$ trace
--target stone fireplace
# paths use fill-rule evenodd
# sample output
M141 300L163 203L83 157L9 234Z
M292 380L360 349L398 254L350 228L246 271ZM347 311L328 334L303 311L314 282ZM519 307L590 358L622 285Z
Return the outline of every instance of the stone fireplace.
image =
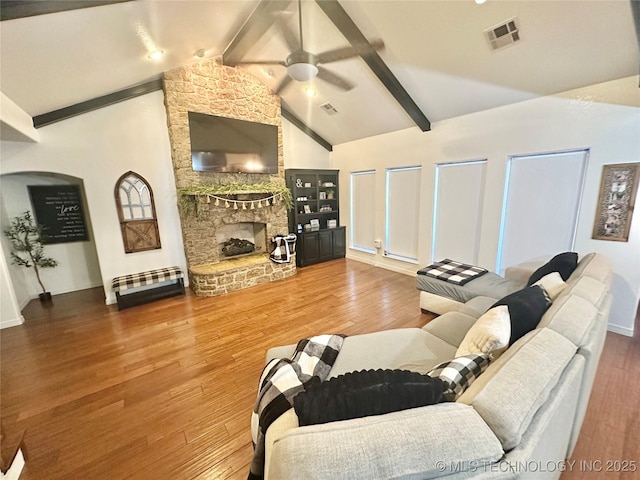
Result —
M166 72L164 76L165 104L177 189L199 185L223 185L232 184L251 185L269 183L284 184L284 170L280 108L280 99L256 78L244 71L219 65L214 61L205 61ZM263 201L271 192L264 192L221 195L223 201L213 201L208 195L194 196L196 214L180 205L180 217L191 288L199 296L213 296L271 281L282 279L295 274L295 258L289 264L277 264L270 261L268 255L272 249L271 239L276 235L289 233L287 211L283 203ZM256 174L197 172L192 169L188 116L189 111L269 124L278 126L278 175ZM222 244L232 238L249 241L257 246L252 253L229 257L222 252Z

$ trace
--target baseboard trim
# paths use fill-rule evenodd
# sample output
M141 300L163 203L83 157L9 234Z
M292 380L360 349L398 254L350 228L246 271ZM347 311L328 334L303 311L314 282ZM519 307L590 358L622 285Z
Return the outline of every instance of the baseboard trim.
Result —
M634 337L634 330L633 328L623 327L615 324L609 323L607 329L609 331L618 334L630 337Z
M346 257L347 259L352 260L371 265L377 268L381 268L398 273L410 276L414 276L416 271L417 270L413 269L408 270L386 263L381 262L377 262L373 259L364 258L360 256L356 256L347 254Z
M14 319L8 320L0 321L0 329L8 328L21 325L23 324L25 320L23 316L21 314L19 317Z
M354 255L347 253L345 257L345 258L363 263L374 266L376 266L374 260L371 258L362 257L358 255Z

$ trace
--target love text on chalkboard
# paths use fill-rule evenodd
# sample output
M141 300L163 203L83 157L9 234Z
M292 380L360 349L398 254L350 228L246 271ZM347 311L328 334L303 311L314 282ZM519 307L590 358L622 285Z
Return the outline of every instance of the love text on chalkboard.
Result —
M43 226L43 232L46 244L64 243L89 240L87 232L79 189L78 185L53 185L51 186L28 186L29 193L34 210L37 223Z

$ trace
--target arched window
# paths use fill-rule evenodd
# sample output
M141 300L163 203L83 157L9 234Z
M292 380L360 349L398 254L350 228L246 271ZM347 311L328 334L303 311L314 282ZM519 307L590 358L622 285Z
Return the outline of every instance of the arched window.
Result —
M131 253L161 248L152 189L144 178L135 172L129 171L120 177L116 184L114 193L120 222L124 245L126 253Z

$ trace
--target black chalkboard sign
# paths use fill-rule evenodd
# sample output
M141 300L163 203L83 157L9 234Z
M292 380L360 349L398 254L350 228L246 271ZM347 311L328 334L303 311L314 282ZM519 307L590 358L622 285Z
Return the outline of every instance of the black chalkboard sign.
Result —
M37 223L43 226L43 232L45 239L44 244L64 243L89 240L87 232L79 189L79 185L53 185L49 186L28 186L29 193L34 210Z

